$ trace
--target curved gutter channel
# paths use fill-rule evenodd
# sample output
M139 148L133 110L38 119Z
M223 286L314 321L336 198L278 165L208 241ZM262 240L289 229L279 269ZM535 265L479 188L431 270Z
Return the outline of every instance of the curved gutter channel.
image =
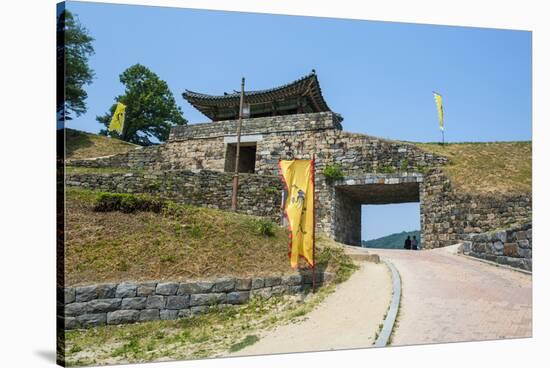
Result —
M391 303L387 314L383 324L383 327L373 347L385 347L388 343L394 327L399 307L401 295L401 282L399 273L395 267L391 262L386 259L382 259L386 265L390 270L392 275L392 279L393 291Z

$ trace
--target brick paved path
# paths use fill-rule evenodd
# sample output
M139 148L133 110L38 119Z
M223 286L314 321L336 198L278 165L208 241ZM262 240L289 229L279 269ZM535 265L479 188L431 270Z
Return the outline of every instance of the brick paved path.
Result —
M399 271L402 281L402 297L397 326L392 337L392 345L402 345L483 340L532 336L532 276L486 264L450 253L448 249L442 249L418 251L369 249L370 253L375 253L390 260Z

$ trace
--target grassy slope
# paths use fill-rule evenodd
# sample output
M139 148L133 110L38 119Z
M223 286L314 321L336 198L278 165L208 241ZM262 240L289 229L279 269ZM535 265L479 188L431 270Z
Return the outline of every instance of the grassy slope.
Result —
M120 153L124 153L137 147L137 145L116 139L89 133L71 129L65 129L66 151L66 157L69 159L81 159L98 157L116 154Z
M96 192L69 187L66 192L66 225L65 274L67 285L101 282L160 280L180 280L205 279L226 276L245 277L255 275L271 275L292 273L288 259L288 237L285 229L275 226L274 236L261 235L257 230L256 217L225 211L187 206L176 206L181 212L178 216L148 212L138 212L130 214L118 212L96 212L92 211ZM338 250L327 241L321 240L318 244L317 258L319 263L327 266L329 271L337 271L341 265L344 275L349 266Z
M147 280L213 278L219 276L257 274L274 274L288 271L287 248L287 237L283 229L277 228L274 237L267 237L256 233L254 217L210 209L193 207L182 207L183 213L180 219L150 212L140 212L129 214L118 212L96 212L92 210L95 192L68 188L66 199L66 282L70 284L130 280Z
M505 194L531 193L532 179L532 142L496 142L494 143L454 143L442 145L435 143L415 143L419 148L450 158L450 164L445 166L444 170L450 177L453 185L463 192L474 194L486 194L490 193Z

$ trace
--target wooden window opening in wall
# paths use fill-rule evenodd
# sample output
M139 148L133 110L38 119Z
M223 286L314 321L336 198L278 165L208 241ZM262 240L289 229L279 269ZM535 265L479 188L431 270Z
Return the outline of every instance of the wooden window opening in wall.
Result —
M240 144L239 165L239 173L255 173L256 151L257 146L256 142L243 142ZM226 149L224 171L227 172L234 172L235 167L236 143L226 144Z

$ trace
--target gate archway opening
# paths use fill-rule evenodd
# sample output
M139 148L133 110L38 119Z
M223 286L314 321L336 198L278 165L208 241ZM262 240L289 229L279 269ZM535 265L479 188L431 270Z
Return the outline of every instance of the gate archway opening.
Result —
M419 202L420 230L422 235L422 219L420 213L422 212L422 203L420 199L420 184L423 180L421 175L398 177L394 176L388 177L382 176L366 177L362 179L353 179L343 180L334 186L334 197L335 201L334 212L334 237L336 241L350 245L361 246L361 242L362 238L361 233L362 222L361 209L363 205L377 205L403 203L412 203Z
M407 236L416 238L418 250L421 246L421 241L419 233L420 227L420 209L419 202L409 203L411 202L403 203L367 205L362 205L361 243L363 247L373 248L394 249L404 249L404 243Z

